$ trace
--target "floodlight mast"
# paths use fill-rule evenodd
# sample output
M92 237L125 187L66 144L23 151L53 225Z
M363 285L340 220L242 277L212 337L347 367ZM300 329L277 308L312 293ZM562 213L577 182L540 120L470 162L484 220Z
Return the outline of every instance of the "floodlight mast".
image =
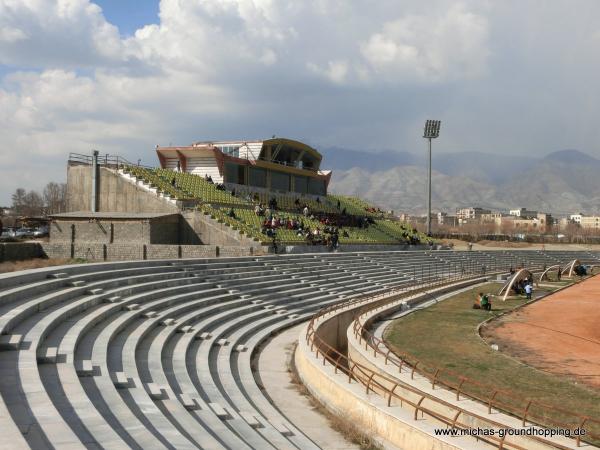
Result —
M431 179L432 175L432 139L438 138L441 122L442 121L436 120L427 120L425 124L424 132L423 137L428 139L428 209L426 222L427 228L427 235L430 236L432 235L431 224L431 199L432 183Z

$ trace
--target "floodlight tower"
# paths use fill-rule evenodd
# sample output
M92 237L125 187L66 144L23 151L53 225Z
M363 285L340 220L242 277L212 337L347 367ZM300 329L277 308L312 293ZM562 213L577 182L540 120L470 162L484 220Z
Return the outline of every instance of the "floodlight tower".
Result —
M427 221L426 219L427 229L427 235L431 237L431 196L432 184L431 180L432 172L432 139L438 138L441 122L442 121L436 120L427 120L425 124L424 132L423 137L428 139L428 206Z

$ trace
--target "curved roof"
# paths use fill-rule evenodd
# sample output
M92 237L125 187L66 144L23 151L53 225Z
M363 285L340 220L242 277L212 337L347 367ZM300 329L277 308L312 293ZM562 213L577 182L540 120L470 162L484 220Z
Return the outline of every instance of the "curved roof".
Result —
M320 161L322 160L322 156L317 150L302 142L290 139L284 138L272 138L263 141L263 146L266 144L283 144L302 149L303 150Z

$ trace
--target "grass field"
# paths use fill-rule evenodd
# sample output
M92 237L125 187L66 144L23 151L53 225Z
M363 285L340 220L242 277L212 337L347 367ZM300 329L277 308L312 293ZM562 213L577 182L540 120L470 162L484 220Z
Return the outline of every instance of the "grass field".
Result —
M483 400L489 398L494 389L511 390L516 396L496 395L505 410L517 413L526 407L528 399L534 399L547 404L596 418L600 418L600 391L579 384L574 380L540 371L490 348L477 334L477 326L485 320L524 303L524 298L507 299L506 303L492 297L493 311L473 310L472 305L478 292L497 292L501 286L497 283L490 283L464 292L430 307L415 312L395 321L385 330L384 338L388 346L399 355L406 353L412 356L412 362L418 359L428 373L432 374L437 367L454 372L440 378L456 385L460 380L454 373L464 375L484 385L463 385L462 390ZM561 413L547 413L546 409L533 407L530 412L536 416L545 418L544 423L554 420L576 424L574 418Z

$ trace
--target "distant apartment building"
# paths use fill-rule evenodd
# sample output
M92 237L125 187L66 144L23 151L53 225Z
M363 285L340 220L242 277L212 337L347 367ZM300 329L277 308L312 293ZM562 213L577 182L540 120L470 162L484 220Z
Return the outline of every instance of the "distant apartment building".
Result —
M493 211L489 212L491 213L481 214L480 219L480 223L485 223L490 224L492 223L496 225L500 225L503 215L501 212Z
M482 215L491 214L491 210L478 207L470 207L464 208L457 209L456 214L457 219L459 224L476 223L480 221Z
M443 225L450 226L454 227L459 225L457 216L455 215L449 215L448 213L444 212L438 212L437 215L437 221L438 225Z
M572 214L565 218L560 219L559 224L559 228L563 230L567 229L571 225L579 226L583 229L593 229L600 230L600 216L587 216L581 213Z
M585 216L581 213L576 213L578 214L573 214L569 216L569 220L574 223L579 224L581 224L582 220L582 218Z
M538 214L538 211L530 210L529 210L525 208L521 208L517 209L513 209L509 211L509 215L519 217L531 219L536 218Z
M542 213L536 213L536 217L531 217L530 215L524 216L511 215L502 217L501 221L501 225L504 229L525 231L529 232L544 233L548 231L553 224L554 220L550 214Z
M588 229L600 229L600 216L585 216L581 215L580 218L579 225L580 223L581 228Z

